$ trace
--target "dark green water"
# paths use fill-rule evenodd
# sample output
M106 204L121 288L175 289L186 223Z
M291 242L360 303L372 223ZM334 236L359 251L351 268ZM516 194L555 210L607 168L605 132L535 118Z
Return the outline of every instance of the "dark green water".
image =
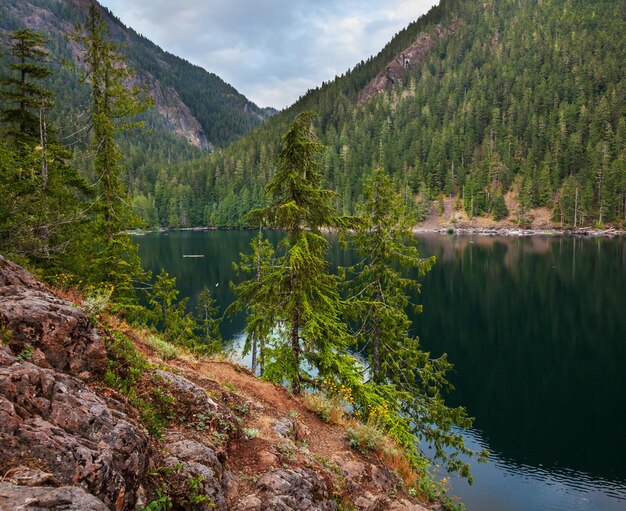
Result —
M436 356L445 351L456 367L451 379L457 388L449 397L450 404L463 404L476 419L475 427L466 435L469 443L487 448L493 453L488 463L473 467L477 482L471 487L459 480L452 480L453 493L461 497L470 511L626 510L626 240L547 238L454 237L422 234L415 239L423 256L436 255L437 266L423 279L421 302L425 313L413 318L415 331L424 346ZM177 278L181 293L194 299L205 284L211 288L223 308L233 299L227 283L234 278L232 263L247 246L254 233L243 231L154 233L136 238L145 267L157 273L162 267ZM356 255L333 244L331 257L335 265L351 262ZM223 332L227 338L236 338L243 328L243 317L224 323ZM204 254L204 259L182 258L183 254Z

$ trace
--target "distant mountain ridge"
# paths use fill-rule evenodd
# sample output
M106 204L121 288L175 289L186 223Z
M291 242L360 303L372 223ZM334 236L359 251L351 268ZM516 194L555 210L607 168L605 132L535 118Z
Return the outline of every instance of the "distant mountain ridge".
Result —
M377 55L356 65L352 70L306 93L297 102L224 150L178 169L156 182L155 193L173 178L199 184L186 199L185 223L177 211L173 216L166 196L156 200L160 225L240 225L248 211L265 203L263 188L273 174L282 134L298 112L311 109L318 113L317 134L327 149L322 164L327 186L337 192L337 205L344 213L352 213L361 199L364 180L375 167L384 167L410 204L414 204L424 218L434 200L445 210L445 201L453 200L452 219L483 217L495 221L505 220L523 226L532 224L535 209L557 226L572 227L626 224L626 66L626 12L622 1L555 0L543 2L531 0L441 0L440 4L398 33Z
M66 35L73 31L76 23L84 23L90 5L94 4L99 7L115 41L122 45L121 51L127 55L129 66L135 71L137 83L146 86L155 102L155 110L147 115L153 119L153 125L185 139L189 144L202 149L211 149L226 145L248 132L276 111L270 108L260 108L216 75L167 52L125 25L107 9L102 7L94 0L1 0L0 5L0 42L7 43L10 31L25 27L44 33L50 40L53 67L59 68L62 59L75 60L78 52L66 39ZM53 87L66 100L78 101L80 89L74 76L59 69L63 79L57 81Z

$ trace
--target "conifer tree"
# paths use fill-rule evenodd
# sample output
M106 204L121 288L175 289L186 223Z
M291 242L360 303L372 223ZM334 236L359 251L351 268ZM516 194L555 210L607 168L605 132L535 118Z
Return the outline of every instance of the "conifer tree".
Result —
M98 242L100 246L99 255L95 263L97 280L115 285L115 298L132 301L135 295L133 281L141 276L142 272L136 246L124 231L133 223L129 197L122 181L122 155L115 137L122 131L141 126L142 122L134 122L129 120L147 108L148 102L141 100L139 89L128 90L126 83L131 75L117 46L109 40L108 30L96 5L90 5L89 18L85 27L79 27L74 37L83 47L82 61L85 69L82 79L90 86L91 108L91 126L92 138L91 149L94 155L94 167L96 178L97 197L96 201Z
M201 342L210 352L215 353L220 351L222 347L222 338L219 327L220 323L218 306L209 289L205 286L198 296L198 301L196 309L198 320L198 328L199 338Z
M44 80L52 74L47 62L49 52L44 46L47 41L41 34L23 28L12 33L9 53L13 60L8 67L12 73L0 79L1 84L0 97L4 103L0 115L5 127L6 167L10 169L0 175L3 203L0 207L0 244L6 252L42 260L48 265L55 263L66 253L69 245L77 239L76 225L82 218L78 193L86 191L85 183L79 177L75 168L67 164L71 154L59 143L55 129L47 121L47 112L53 105L54 96L44 85Z
M337 227L341 221L333 205L335 195L333 191L323 189L319 160L323 146L316 141L312 128L313 112L304 112L298 115L284 136L277 169L267 186L269 206L251 213L251 218L286 232L280 248L283 253L261 276L256 294L256 304L265 304L275 313L276 325L281 332L266 339L264 376L278 382L289 381L295 395L301 394L305 383L312 383L312 374L306 367L314 367L319 377L345 377L353 373L354 361L347 353L348 339L346 327L340 318L341 302L338 290L338 276L330 274L326 256L328 243L319 230L324 227Z
M265 239L260 227L258 235L250 243L252 254L240 254L240 262L233 264L235 271L253 276L251 278L237 285L231 284L236 299L227 310L227 314L246 313L246 340L242 351L243 355L251 354L251 369L256 374L258 368L263 376L266 351L266 340L271 336L275 329L277 321L277 313L272 310L269 303L264 303L262 297L264 290L264 282L262 277L271 269L275 255L274 249L269 240Z
M189 347L194 347L196 343L195 331L197 326L193 316L185 311L189 298L178 300L179 292L176 287L176 279L171 276L163 269L156 278L152 287L147 293L147 298L151 324L162 331L167 341L172 343Z
M388 408L395 411L383 426L389 430L395 430L398 439L410 449L414 448L413 434L435 447L435 455L444 461L447 468L469 477L469 466L458 458L458 452L468 453L461 436L453 429L469 427L472 423L462 408L448 409L441 394L451 386L444 375L452 367L445 356L434 359L420 348L419 339L409 333L411 322L405 310L411 305L409 291L419 292L421 286L415 278L404 276L411 270L422 277L435 262L435 258L421 259L412 236L413 221L400 194L396 192L393 182L383 169L378 168L364 186L364 200L358 209L359 217L354 234L349 237L360 255L360 262L347 272L354 277L348 283L348 303L356 330L353 335L361 352L367 353L367 371L370 379L360 391L363 396L368 392L386 398ZM359 403L365 417L373 413L373 408L367 403ZM369 402L377 402L370 397Z
M41 125L41 112L49 107L52 94L42 86L42 81L52 74L47 65L49 53L45 48L46 40L41 34L28 29L23 29L12 32L11 37L11 43L9 52L13 57L15 61L9 64L9 68L18 75L2 77L2 84L8 87L2 91L1 95L4 100L9 102L10 106L2 110L2 120L10 125L7 133L20 152L26 150L24 146L31 147L40 141L43 136Z

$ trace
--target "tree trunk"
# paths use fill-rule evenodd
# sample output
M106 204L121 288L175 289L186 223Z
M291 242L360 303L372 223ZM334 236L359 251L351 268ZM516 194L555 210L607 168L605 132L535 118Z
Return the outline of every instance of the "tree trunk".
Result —
M48 174L47 151L47 128L45 114L45 108L44 99L42 95L39 115L40 119L40 143L42 150L42 163L41 168L42 190L46 193L48 182Z
M302 392L300 377L300 371L301 349L299 341L299 322L300 318L299 311L297 311L293 320L290 334L291 344L294 360L294 366L296 373L294 376L292 383L292 390L294 395L300 396Z
M379 382L380 372L380 351L381 337L380 330L378 322L378 317L376 317L374 321L373 343L372 356L372 371L373 373L372 378L375 382Z

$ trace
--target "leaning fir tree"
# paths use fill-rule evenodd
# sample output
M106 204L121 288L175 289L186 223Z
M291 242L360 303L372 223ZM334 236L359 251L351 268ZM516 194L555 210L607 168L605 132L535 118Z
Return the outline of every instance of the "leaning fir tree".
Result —
M421 258L412 235L412 221L402 196L396 192L392 179L379 167L365 184L363 202L358 208L359 220L350 239L359 254L359 262L346 271L352 278L348 282L348 304L355 329L353 335L360 351L366 354L368 381L363 385L375 395L384 396L392 413L388 415L377 413L381 408L373 398L361 405L360 410L365 418L376 415L376 421L410 449L415 448L415 439L423 441L434 449L435 457L441 460L448 471L459 471L464 477L469 477L469 466L458 457L459 453L472 454L465 446L459 430L471 426L471 421L463 408L448 408L442 394L451 387L445 375L452 366L444 356L435 359L420 348L419 339L410 333L411 321L406 313L411 304L409 291L420 292L420 285L416 277L424 276L431 268L435 261L433 257L426 259Z

